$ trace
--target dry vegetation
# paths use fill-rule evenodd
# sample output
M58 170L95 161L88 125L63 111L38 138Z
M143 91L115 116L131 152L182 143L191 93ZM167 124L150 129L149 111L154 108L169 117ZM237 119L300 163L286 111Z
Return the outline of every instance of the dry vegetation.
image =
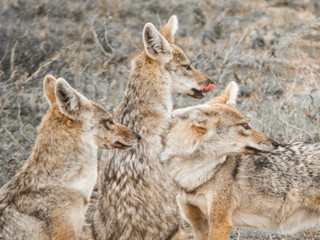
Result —
M57 0L2 0L0 6L0 187L8 180L23 161L27 159L37 133L36 127L48 107L42 91L42 81L45 74L52 74L58 77L63 77L88 97L111 109L119 103L125 87L132 57L142 49L141 32L145 23L150 21L160 28L172 14L177 14L180 24L176 41L185 49L197 68L205 72L218 83L216 90L207 99L218 92L233 80L241 85L240 109L249 116L254 126L279 141L289 141L298 140L315 142L320 140L320 41L320 4L318 0L219 0L187 1L167 0L163 1L101 0L75 0L62 2ZM234 230L231 239L320 239L320 235L316 230L288 236L258 232L242 228ZM175 107L181 107L199 103L201 101L175 95Z

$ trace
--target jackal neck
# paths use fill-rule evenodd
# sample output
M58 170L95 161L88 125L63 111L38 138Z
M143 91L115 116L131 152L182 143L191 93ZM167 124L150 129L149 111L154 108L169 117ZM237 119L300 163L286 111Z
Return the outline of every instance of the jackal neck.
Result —
M115 111L115 118L121 123L138 132L142 137L147 136L151 133L159 135L168 127L168 122L172 108L171 85L171 80L168 74L167 75L164 67L154 60L149 57L144 53L142 53L133 60L133 67L130 74L124 96L120 104Z
M191 192L214 177L214 176L219 170L222 165L225 161L226 157L222 157L221 159L213 159L208 156L200 160L195 157L195 159L187 159L183 157L175 157L170 159L166 164L167 169L168 169L171 176L180 187L187 192Z
M94 141L94 137L89 135L85 135L81 125L68 119L61 114L57 116L54 109L50 109L44 117L39 128L39 134L35 140L35 144L28 159L23 166L13 178L7 184L4 191L9 195L17 194L21 191L33 191L37 192L52 186L57 186L75 189L79 190L88 198L92 190L95 183L94 176L96 179L97 165L97 147ZM91 174L88 183L82 184L85 186L81 189L77 187L79 181L84 181L81 177L82 171L84 176ZM88 174L88 170L91 166L93 170ZM90 187L90 181L92 182Z
M203 144L203 140L206 130L195 126L192 123L176 120L171 123L171 125L165 140L166 144L164 150L160 156L161 160L173 178L181 188L187 191L192 191L213 177L219 167L225 160L226 156L217 156L215 147L210 143L210 147Z

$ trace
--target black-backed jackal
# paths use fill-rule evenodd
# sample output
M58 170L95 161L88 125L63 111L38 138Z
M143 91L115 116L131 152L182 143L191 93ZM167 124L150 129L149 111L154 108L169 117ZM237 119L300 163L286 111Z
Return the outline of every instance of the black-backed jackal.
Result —
M244 226L277 231L301 224L303 218L310 220L319 215L319 200L320 194L312 186L320 188L320 181L316 179L320 174L320 146L316 145L300 147L293 145L287 148L279 145L264 134L253 129L246 117L235 108L238 91L238 85L232 81L221 94L205 104L176 110L172 114L177 120L173 122L166 139L166 147L161 155L161 159L176 182L180 187L180 192L177 197L179 206L183 214L190 223L196 240L228 240L232 226ZM312 170L311 163L315 166L317 170ZM312 153L313 148L318 153Z
M44 78L44 91L50 106L38 129L39 133L30 156L15 176L0 189L0 239L7 240L40 240L52 239L56 240L77 239L81 229L90 196L97 179L97 148L105 149L118 148L127 148L138 142L140 136L128 128L115 122L111 114L106 111L103 107L89 100L74 89L62 78L56 79L49 75Z
M123 152L118 151L104 152L99 167L98 190L98 201L94 218L93 232L96 240L114 239L119 240L143 240L169 239L177 234L180 223L180 216L176 201L173 181L160 163L159 154L163 148L163 136L168 128L172 106L171 93L177 92L197 98L202 98L212 82L204 75L192 67L191 61L182 50L174 42L174 36L178 28L177 17L173 15L160 32L150 23L145 24L142 35L144 46L143 52L135 57L124 96L120 104L115 110L114 115L116 120L137 132L143 137L140 144L133 148Z

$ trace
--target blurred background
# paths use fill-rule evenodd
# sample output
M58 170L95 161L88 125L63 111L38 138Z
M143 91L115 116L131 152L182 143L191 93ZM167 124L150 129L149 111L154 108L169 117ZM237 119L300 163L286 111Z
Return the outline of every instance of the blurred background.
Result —
M71 0L67 1L51 0L1 0L0 5L0 174L0 187L9 179L28 157L37 135L37 127L49 106L43 94L43 78L47 74L65 78L72 86L89 98L112 110L121 100L129 73L131 59L143 49L141 34L145 22L151 22L159 29L164 26L171 15L176 14L179 20L179 28L175 38L177 44L184 49L193 62L194 66L215 80L217 84L216 89L201 101L178 95L174 96L175 108L184 107L204 102L217 94L231 81L236 81L240 86L239 109L247 115L255 127L280 142L301 141L316 142L320 140L320 20L320 0L215 0L191 1L165 0L161 1L123 0ZM231 239L320 239L320 234L315 230L292 235L279 235L238 228L233 231Z

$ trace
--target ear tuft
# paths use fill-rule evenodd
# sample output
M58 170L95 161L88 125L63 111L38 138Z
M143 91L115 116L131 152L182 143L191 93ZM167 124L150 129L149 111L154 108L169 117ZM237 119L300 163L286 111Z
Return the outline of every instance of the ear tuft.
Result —
M164 61L169 61L172 57L172 49L170 45L166 39L159 33L152 23L148 23L144 26L143 33L143 41L145 48L145 50L148 56L155 60Z
M55 91L55 87L56 81L55 77L51 75L46 75L44 79L43 86L45 95L47 99L47 100L51 107L56 103Z
M233 81L228 84L228 85L220 94L212 99L208 102L205 104L212 105L217 103L222 104L226 104L234 106L236 105L237 95L238 97L239 88L236 82Z
M169 43L174 43L174 37L178 29L178 20L176 16L177 15L172 15L165 26L160 30L160 33L167 39Z
M237 96L238 98L239 89L238 84L237 86L236 82L232 81L233 82L230 82L226 89L229 93L229 98L227 102L225 103L227 104L235 106L236 104Z

